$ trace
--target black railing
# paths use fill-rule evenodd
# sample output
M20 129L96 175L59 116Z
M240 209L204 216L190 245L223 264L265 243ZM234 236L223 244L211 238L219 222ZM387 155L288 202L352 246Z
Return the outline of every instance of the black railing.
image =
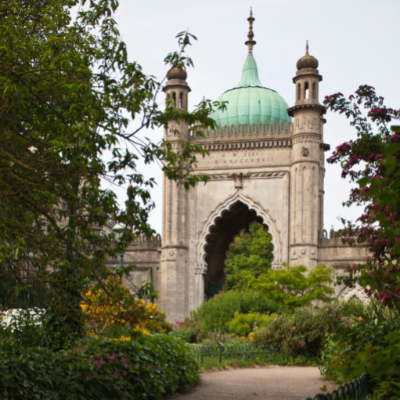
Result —
M216 345L203 346L189 345L188 346L193 357L202 365L208 361L221 364L224 361L256 361L281 364L284 363L284 355L278 348L262 346L247 345L245 344L241 345L237 344L233 345L219 343Z
M363 400L367 399L368 393L368 375L364 373L364 374L359 377L354 379L351 381L340 386L336 389L329 393L325 394L318 394L311 398L307 398L303 400Z

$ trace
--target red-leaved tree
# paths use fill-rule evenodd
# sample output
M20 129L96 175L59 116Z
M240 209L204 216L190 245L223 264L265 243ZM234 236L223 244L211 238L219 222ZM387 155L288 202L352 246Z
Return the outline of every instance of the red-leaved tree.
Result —
M349 200L343 204L349 206L353 204L364 206L363 214L355 221L343 221L345 226L341 233L344 241L350 245L363 242L371 252L365 265L354 265L348 268L344 283L350 286L357 282L362 285L367 293L381 300L382 304L400 303L400 225L400 127L392 125L393 120L399 120L400 112L384 105L384 98L377 95L373 87L365 85L359 87L355 94L345 98L341 92L325 98L324 104L333 111L345 115L357 132L357 139L346 142L337 147L327 162L332 163L340 163L342 167L342 177L357 183L357 187L351 190Z

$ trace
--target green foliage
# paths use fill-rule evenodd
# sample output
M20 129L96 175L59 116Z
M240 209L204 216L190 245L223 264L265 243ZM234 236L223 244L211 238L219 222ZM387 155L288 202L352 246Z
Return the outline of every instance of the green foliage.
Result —
M213 330L209 332L208 331L207 338L202 341L202 345L207 346L211 346L216 345L219 343L228 344L232 344L242 341L236 335L232 334L222 333L220 329L216 329L218 330Z
M270 321L266 327L256 330L253 336L253 343L256 345L276 345L282 348L286 354L296 357L300 355L306 355L316 357L322 353L324 339L327 333L337 329L341 322L341 316L340 311L328 305L328 308L314 310L309 308L297 309L293 316L283 315Z
M199 323L202 336L204 337L211 331L219 329L222 333L226 333L226 324L234 318L235 312L245 314L257 312L263 314L267 314L284 310L283 308L278 306L272 301L264 296L259 292L247 290L248 291L230 291L225 293L221 293L215 296L209 301L203 303L198 309L194 315L194 319Z
M182 340L186 343L196 343L197 341L197 335L195 329L191 328L183 328L171 330L173 331L169 335Z
M58 351L37 347L26 348L17 343L0 345L0 396L5 399L48 399L73 400L82 398L95 400L122 399L160 399L164 396L193 385L199 380L199 367L190 355L186 346L179 340L159 334L144 336L132 341L119 341L99 339L79 343L69 350Z
M254 289L261 290L262 294L268 299L275 302L280 305L293 309L299 307L310 306L313 300L320 300L324 302L330 302L334 293L334 289L332 287L334 270L322 264L318 264L317 267L309 271L307 267L301 265L297 266L290 266L286 263L282 263L282 269L272 269L258 278L249 279L248 286Z
M389 308L376 301L372 301L370 305L366 306L359 303L351 303L344 306L345 315L343 328L336 333L328 336L320 367L322 374L340 384L350 381L365 372L369 374L369 386L374 399L389 400L399 399L400 395L400 310L395 307Z
M246 237L243 230L231 246L227 256L225 273L227 277L225 285L225 290L241 290L246 288L247 277L252 276L256 278L261 274L267 272L271 267L273 259L273 245L271 242L272 237L264 227L260 223L255 223L249 226L251 237Z
M166 176L181 183L185 188L207 178L193 173L198 156L206 156L207 150L182 140L176 150L169 141L153 142L149 131L146 140L137 139L137 134L142 129L163 127L170 120L187 122L192 135L198 134L198 126L213 127L216 123L208 117L213 107L210 101L203 101L191 112L173 107L161 111L158 98L163 83L143 73L140 64L129 60L125 43L121 39L114 17L119 4L117 0L10 0L0 3L1 65L0 69L1 117L0 140L0 267L15 278L8 280L12 288L28 290L27 275L36 281L36 293L45 293L48 306L48 342L62 342L64 338L84 335L82 311L79 306L81 292L91 283L104 281L109 273L106 262L109 257L117 257L137 234L151 235L153 231L148 222L149 213L154 207L149 190L155 183L153 178L146 179L136 170L139 157L147 164L159 161ZM192 62L185 51L195 37L187 32L178 34L179 51L169 54L165 61L168 66L191 66ZM114 233L100 234L111 219L127 228L118 239ZM125 185L127 197L126 210L120 210L115 192L108 188ZM128 127L131 120L139 121L134 131ZM2 304L7 309L17 304ZM7 300L4 292L0 297Z
M235 311L234 317L231 321L226 324L227 329L231 332L241 337L245 336L246 337L255 330L255 326L260 327L267 325L271 319L274 319L278 317L278 314L264 315L257 313L241 314Z

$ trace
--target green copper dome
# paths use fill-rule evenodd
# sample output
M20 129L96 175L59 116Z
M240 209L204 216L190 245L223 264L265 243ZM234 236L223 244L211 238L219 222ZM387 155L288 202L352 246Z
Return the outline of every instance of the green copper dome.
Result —
M291 120L287 112L289 107L285 100L275 91L264 87L259 79L257 65L252 54L249 54L244 65L240 82L236 87L227 91L220 96L216 101L227 101L225 110L217 110L212 113L210 117L214 119L217 125L223 126L228 125L228 126L242 124L265 123L270 122L272 126L277 121L280 127L281 121L288 122Z

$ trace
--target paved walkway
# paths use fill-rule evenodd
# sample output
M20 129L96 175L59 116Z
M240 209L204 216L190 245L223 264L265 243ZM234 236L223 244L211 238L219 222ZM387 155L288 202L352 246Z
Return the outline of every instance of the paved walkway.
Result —
M201 381L193 388L184 393L172 396L173 399L186 400L245 400L249 399L256 400L302 400L307 397L313 397L316 393L321 393L320 388L326 384L329 392L335 388L330 382L321 379L319 369L315 367L281 367L272 366L268 367L220 371L201 374Z

